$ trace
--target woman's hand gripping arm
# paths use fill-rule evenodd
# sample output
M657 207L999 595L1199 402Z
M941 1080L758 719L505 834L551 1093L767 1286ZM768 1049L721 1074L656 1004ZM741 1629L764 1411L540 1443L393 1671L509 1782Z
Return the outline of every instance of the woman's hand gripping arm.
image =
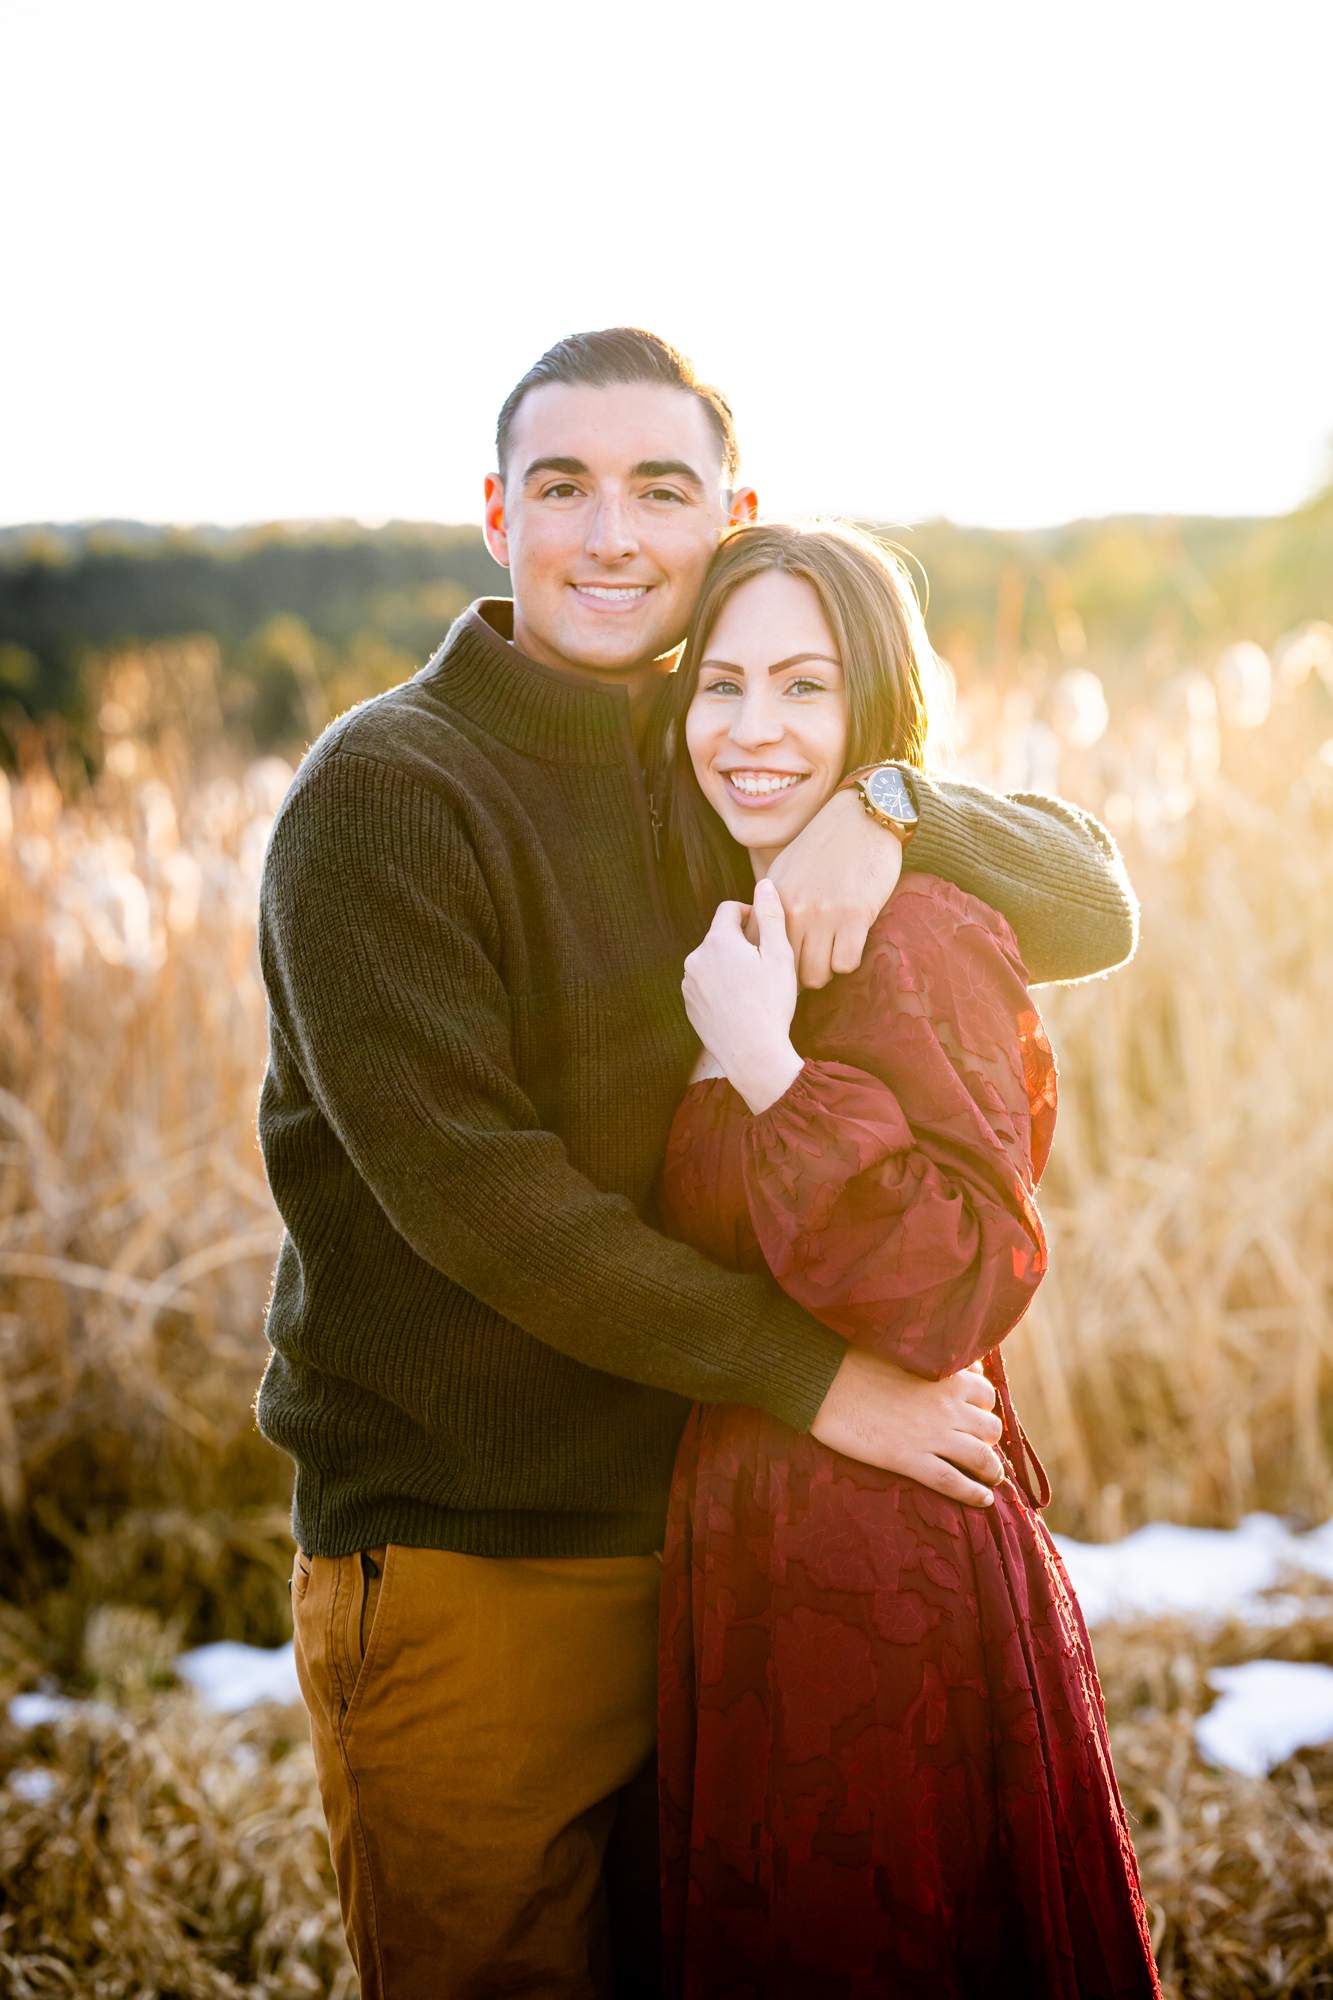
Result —
M757 883L753 906L728 901L719 906L707 936L686 960L682 988L687 1014L701 1041L754 1114L763 1111L784 1094L804 1066L790 1040L790 1030L798 993L795 960L787 935L782 902L770 881ZM757 947L746 940L745 926L752 913L760 933Z

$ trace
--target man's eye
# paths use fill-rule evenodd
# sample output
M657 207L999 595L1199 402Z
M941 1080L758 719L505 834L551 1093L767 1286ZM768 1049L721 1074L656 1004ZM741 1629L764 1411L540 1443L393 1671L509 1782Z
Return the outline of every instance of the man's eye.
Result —
M683 496L674 489L662 488L654 488L648 490L645 497L650 499L683 504Z
M565 498L575 496L579 490L574 483L567 481L560 481L544 489L541 497Z

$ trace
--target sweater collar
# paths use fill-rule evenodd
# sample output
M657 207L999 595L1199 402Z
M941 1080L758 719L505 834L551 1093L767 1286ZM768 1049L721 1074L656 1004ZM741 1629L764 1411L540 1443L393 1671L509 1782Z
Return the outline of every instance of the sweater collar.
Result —
M443 644L417 676L417 681L492 737L520 753L553 761L622 765L634 756L628 693L620 688L600 688L581 676L548 667L527 658L512 645L513 608L511 599L479 599L455 622Z

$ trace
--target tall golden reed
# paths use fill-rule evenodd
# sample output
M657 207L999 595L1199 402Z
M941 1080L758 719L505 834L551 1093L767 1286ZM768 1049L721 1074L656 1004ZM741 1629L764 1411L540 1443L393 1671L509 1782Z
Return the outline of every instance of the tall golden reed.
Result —
M1040 1201L1052 1244L1051 1275L1008 1347L1020 1406L1054 1477L1053 1525L1099 1540L1152 1518L1224 1526L1257 1507L1315 1522L1329 1515L1333 1390L1333 1066L1328 1043L1333 976L1333 767L1313 754L1303 716L1278 717L1268 737L1233 746L1238 777L1216 776L1185 821L1129 848L1133 877L1143 902L1142 943L1134 963L1109 979L1040 995L1061 1066L1061 1105L1056 1150Z

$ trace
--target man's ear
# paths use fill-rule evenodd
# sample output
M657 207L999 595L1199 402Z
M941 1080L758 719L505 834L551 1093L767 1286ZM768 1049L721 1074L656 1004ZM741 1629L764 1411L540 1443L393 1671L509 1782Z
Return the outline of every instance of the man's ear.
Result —
M509 567L508 541L504 511L505 494L503 481L498 474L486 475L484 486L484 534L488 548L496 562L505 567Z
M748 486L733 490L728 524L731 528L754 524L758 518L758 496L755 488Z

